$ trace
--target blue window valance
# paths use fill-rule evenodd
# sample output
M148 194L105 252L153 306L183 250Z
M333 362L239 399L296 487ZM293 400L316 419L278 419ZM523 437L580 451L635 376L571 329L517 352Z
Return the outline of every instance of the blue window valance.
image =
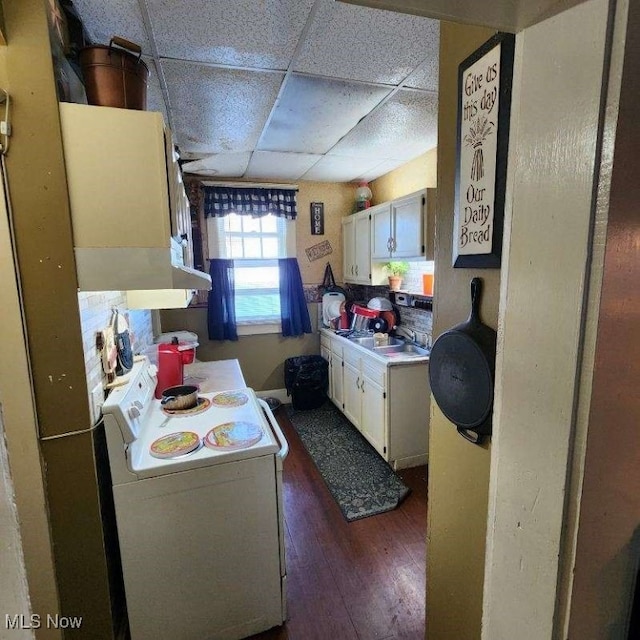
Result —
M204 202L204 217L222 217L232 213L250 215L254 217L261 217L269 214L294 220L297 216L296 190L279 188L239 188L233 187L203 186Z

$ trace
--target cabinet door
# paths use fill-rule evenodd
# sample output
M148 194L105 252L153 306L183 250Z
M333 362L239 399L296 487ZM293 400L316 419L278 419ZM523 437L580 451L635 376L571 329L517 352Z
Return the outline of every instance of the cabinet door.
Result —
M354 232L355 264L355 282L363 284L370 284L371 280L371 259L370 236L370 220L368 212L358 215L353 224Z
M423 213L425 199L423 191L397 200L391 204L393 230L392 235L394 240L392 258L397 259L419 257L424 256Z
M332 377L333 377L331 352L329 348L321 344L320 353L321 357L325 359L328 363L328 397L333 401L332 384Z
M386 204L374 207L370 210L371 220L371 259L388 259L390 256L391 226L391 207L390 202Z
M362 397L362 405L361 428L362 433L377 451L382 456L387 459L386 436L387 423L387 404L386 393L384 389L367 376L364 376L361 381Z
M343 278L345 282L355 282L355 231L354 220L351 216L342 220L343 238Z
M332 364L331 369L332 373L331 382L332 387L331 396L334 403L340 410L344 410L344 403L343 362L342 357L332 352L331 360Z
M359 368L355 367L345 360L343 368L344 413L347 418L359 429L361 429L361 412L362 392L360 386L361 379Z

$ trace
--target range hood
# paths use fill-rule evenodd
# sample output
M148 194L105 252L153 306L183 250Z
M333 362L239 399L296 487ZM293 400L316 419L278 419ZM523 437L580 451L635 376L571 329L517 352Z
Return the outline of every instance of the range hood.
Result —
M76 247L75 252L78 286L81 291L112 290L132 291L137 290L163 290L167 289L188 290L209 290L211 286L211 277L205 273L172 261L173 252L168 249L153 248L109 247L84 248Z
M78 286L80 291L178 291L174 296L164 296L165 300L178 299L182 307L193 291L212 288L210 275L189 267L193 256L190 207L173 151L172 139L160 113L67 103L60 103L61 125L73 231Z

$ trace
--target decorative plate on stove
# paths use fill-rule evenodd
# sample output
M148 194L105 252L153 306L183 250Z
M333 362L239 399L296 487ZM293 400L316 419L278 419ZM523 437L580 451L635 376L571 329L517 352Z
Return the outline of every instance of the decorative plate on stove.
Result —
M175 417L188 416L201 413L206 410L211 406L211 402L208 398L202 397L198 397L197 403L195 406L188 409L167 409L163 407L162 410L164 414Z
M155 457L163 459L179 457L190 453L201 447L201 441L197 433L187 431L183 431L166 435L154 441L150 447L150 454Z
M220 450L220 449L229 450L240 449L249 447L259 442L263 434L262 428L257 424L241 421L234 421L221 424L214 427L207 433L204 439L205 445L213 449Z
M219 393L212 398L212 401L214 405L222 407L236 407L241 406L247 403L249 398L246 393L239 391L235 391L233 392L225 392Z

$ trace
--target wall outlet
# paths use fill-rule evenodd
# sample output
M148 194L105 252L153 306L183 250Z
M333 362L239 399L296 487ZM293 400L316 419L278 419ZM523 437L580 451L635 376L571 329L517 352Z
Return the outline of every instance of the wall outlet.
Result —
M91 414L92 424L96 424L100 418L102 405L104 404L104 391L102 383L98 383L91 391Z

